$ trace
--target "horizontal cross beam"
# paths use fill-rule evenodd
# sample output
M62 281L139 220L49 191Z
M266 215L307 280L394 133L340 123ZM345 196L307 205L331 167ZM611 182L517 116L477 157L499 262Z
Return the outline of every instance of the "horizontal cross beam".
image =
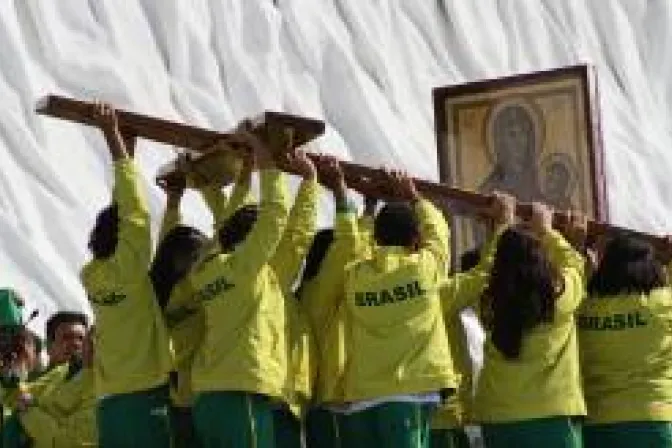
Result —
M119 124L122 131L150 140L189 149L200 154L201 164L206 165L218 156L212 151L218 142L227 140L232 134L225 133L118 109ZM321 121L283 113L267 111L252 121L254 132L266 140L278 143L278 139L283 139L281 146L277 144L273 147L296 148L312 140L324 132L325 124ZM438 200L453 202L468 213L488 218L488 211L492 202L492 196L421 179L414 179L416 187L424 196ZM388 199L394 198L394 193L386 184L387 175L383 170L348 162L341 162L347 184L351 188L370 196ZM53 95L49 95L38 102L37 113L89 125L96 125L93 116L94 103ZM595 237L616 232L622 232L647 240L659 250L669 251L667 240L661 237L590 219L588 225L588 237ZM530 203L517 203L516 214L522 218L528 218L531 214L532 208ZM560 226L566 225L566 217L561 213L554 213L554 225ZM200 163L198 158L190 163Z

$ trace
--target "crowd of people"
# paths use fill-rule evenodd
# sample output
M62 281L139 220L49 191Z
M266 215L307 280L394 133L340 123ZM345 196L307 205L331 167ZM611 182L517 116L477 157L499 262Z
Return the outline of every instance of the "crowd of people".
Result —
M496 191L488 214L494 226L487 244L461 257L460 272L451 272L449 225L443 212L420 195L412 179L400 171L388 171L384 181L394 200L367 198L361 215L337 159L324 155L309 157L299 150L281 151L241 126L233 138L245 149L229 196L225 193L228 179L212 184L187 172L161 181L168 198L156 248L152 244L149 211L133 155L134 137L121 132L113 107L99 103L94 116L109 146L115 177L111 204L99 213L88 244L92 257L80 274L95 317L95 330L84 314L60 311L49 319L46 330L47 368L38 372L36 338L24 330L20 301L10 289L0 294L3 447L344 447L470 447L465 426L480 426L485 447L672 447L672 300L666 264L672 253L625 233L612 234L587 247L585 215L563 211L562 227L554 226L554 209L534 202L529 220L517 219L515 197ZM180 222L180 205L186 188L196 188L213 213L214 238ZM485 331L482 370L475 376L460 313L471 308ZM318 200L322 186L332 194L336 209L333 228L317 230ZM297 172L302 179L291 207L284 171ZM258 201L250 194L254 171L260 182Z

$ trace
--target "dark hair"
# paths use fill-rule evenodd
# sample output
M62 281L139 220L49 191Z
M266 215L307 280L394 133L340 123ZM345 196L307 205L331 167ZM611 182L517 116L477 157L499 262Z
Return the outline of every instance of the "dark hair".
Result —
M207 242L207 237L197 229L187 226L179 225L171 230L158 245L155 256L149 271L149 275L160 307L164 309L168 303L173 289L178 282L182 280L199 258Z
M221 248L223 252L230 252L247 237L256 222L258 215L258 206L255 204L249 204L240 208L224 223L218 231L218 237Z
M374 237L378 245L383 246L395 246L410 247L416 240L419 234L419 223L415 212L408 202L389 202L384 205L375 217L374 226Z
M461 272L465 272L470 270L477 266L480 261L481 251L481 247L477 247L464 252L460 257L460 265L459 267Z
M46 324L46 334L47 342L51 343L54 341L58 327L63 324L80 324L87 328L88 324L88 319L86 315L80 312L62 311L54 314L49 318Z
M588 291L590 295L600 297L617 295L621 293L650 293L653 289L665 286L667 282L663 266L656 258L654 249L651 244L639 238L625 234L618 234L608 241L603 256L596 270L591 277L588 284Z
M323 229L317 232L314 237L306 257L305 264L305 268L303 273L302 282L314 278L318 273L322 263L334 239L334 230L329 228L330 229Z
M557 271L553 267L544 252L540 242L537 238L523 229L514 227L504 231L499 240L488 285L482 296L482 314L485 327L490 331L493 344L507 360L517 359L520 355L524 334L541 323L553 322L555 308L555 301L561 292Z
M94 257L98 259L105 259L111 257L114 253L116 249L118 241L119 218L118 213L118 207L115 202L100 211L98 215L93 229L91 233L88 246Z

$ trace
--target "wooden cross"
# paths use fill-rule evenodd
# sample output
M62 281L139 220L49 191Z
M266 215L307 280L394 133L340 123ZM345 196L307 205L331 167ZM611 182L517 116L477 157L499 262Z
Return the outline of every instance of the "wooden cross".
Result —
M230 140L232 133L225 133L122 110L117 110L120 128L122 132L158 142L184 148L197 154L194 163L203 167L214 176L221 175L222 165L215 163L222 152L217 143L222 141L235 146ZM268 142L274 142L276 147L290 150L301 146L322 134L325 128L325 122L283 113L267 111L252 120L254 132ZM465 206L472 213L486 218L492 202L491 196L421 179L414 179L416 188L426 197L441 201L449 200ZM366 195L387 199L394 197L394 193L385 183L386 175L383 170L347 162L340 162L348 186ZM38 102L37 113L83 124L96 126L93 116L94 103L53 95L49 95ZM670 251L670 245L665 238L590 219L588 223L588 237L595 237L616 232L624 232L648 241L661 251ZM525 219L531 215L531 204L517 203L516 215ZM555 213L554 225L561 226L567 224L563 213Z

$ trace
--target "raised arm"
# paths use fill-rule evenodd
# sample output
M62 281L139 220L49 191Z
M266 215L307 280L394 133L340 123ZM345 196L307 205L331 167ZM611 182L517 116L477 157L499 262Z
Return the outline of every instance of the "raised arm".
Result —
M145 197L139 184L139 173L129 153L135 141L135 137L128 135L122 135L118 123L116 112L109 104L99 103L94 110L94 116L105 136L114 165L115 181L113 192L113 202L117 205L118 219L118 242L114 257L121 268L137 269L140 265L145 269L149 264L151 257L150 215Z
M169 180L163 179L157 183L166 193L166 206L159 231L159 241L163 240L167 234L182 222L180 211L180 206L183 195L186 188L186 176L179 176Z
M242 242L234 248L231 260L232 269L236 270L242 278L255 275L264 264L269 262L275 251L286 226L289 211L286 187L282 173L277 168L272 153L268 146L248 131L241 131L241 138L255 153L260 171L261 187L261 199L259 203L257 217L252 229Z
M422 256L432 258L433 264L442 269L446 266L450 255L450 240L449 227L442 213L429 201L421 197L416 188L413 179L405 173L398 171L390 171L390 182L398 197L409 202L413 208L419 222L419 249Z
M358 234L357 215L356 207L347 200L347 190L341 169L337 161L330 157L321 157L316 160L320 180L327 188L332 191L336 205L335 223L333 241L328 248L317 272L311 279L304 279L301 290L301 302L308 315L316 331L321 331L335 311L343 294L343 288L345 273L345 266L349 263L366 255L367 251L362 245Z
M375 215L378 202L376 198L369 196L365 196L364 201L364 211L358 221L358 228L360 243L363 248L367 249L369 253L372 252L375 246L374 231L374 227Z
M495 191L489 215L494 218L495 230L481 250L479 262L475 267L465 272L458 273L446 279L441 289L442 305L447 316L455 314L465 308L472 307L477 308L479 299L487 286L490 273L496 254L500 235L515 222L516 201L515 197Z
M299 172L303 179L290 214L285 231L273 257L270 262L284 291L289 291L296 280L307 252L316 232L317 222L317 203L319 187L316 168L309 158L301 150L287 154L285 164Z
M532 206L532 212L531 223L533 231L539 236L551 262L555 266L564 282L564 291L556 303L556 309L561 313L571 313L578 307L585 296L585 275L586 263L584 258L561 233L552 227L553 217L553 210L544 204L534 202Z
M255 168L255 161L254 154L248 154L243 158L243 163L234 183L233 189L229 198L220 184L212 184L199 186L198 190L212 213L214 222L215 234L227 220L241 207L252 202L251 190L252 174Z

